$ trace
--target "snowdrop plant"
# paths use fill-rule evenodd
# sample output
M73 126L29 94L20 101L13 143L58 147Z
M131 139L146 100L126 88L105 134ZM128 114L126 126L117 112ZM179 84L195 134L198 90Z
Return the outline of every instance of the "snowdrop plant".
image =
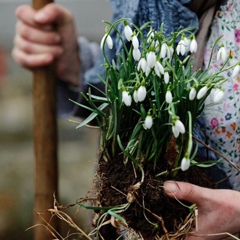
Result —
M169 161L163 157L171 142L175 143L177 156L171 169L161 169L166 174L172 171L176 172L180 169L185 172L192 164L196 151L192 135L194 124L203 112L205 99L215 90L213 103L221 101L224 92L221 86L226 80L220 73L234 69L232 75L236 76L240 70L239 63L228 67L224 63L223 68L211 75L209 73L209 66L204 70L192 72L193 60L190 55L197 51L197 42L192 29L180 29L169 36L165 36L163 25L157 30L152 30L151 23L147 23L140 27L131 24L130 19L120 19L114 23L105 22L108 27L102 40L101 45L105 62L102 67L105 67L106 77L100 77L105 87L105 92L101 92L102 96L92 95L90 90L84 97L88 100L89 106L82 106L92 111L91 115L78 126L81 127L87 124L95 118L101 130L101 149L104 153L105 160L110 161L119 153L123 154L125 162L131 160L137 166L142 169L144 164L151 163L156 167L163 161ZM112 59L108 59L104 45L112 49L111 32L116 32L122 44L122 50ZM229 57L219 37L214 47L219 49L216 57L222 61L228 61ZM122 24L123 28L118 28L118 24ZM119 29L124 29L122 33ZM196 160L193 165L197 165Z

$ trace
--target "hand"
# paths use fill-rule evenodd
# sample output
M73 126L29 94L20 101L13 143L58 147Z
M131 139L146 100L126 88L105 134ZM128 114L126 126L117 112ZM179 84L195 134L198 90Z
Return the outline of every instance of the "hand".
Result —
M226 233L234 234L240 231L240 192L235 191L231 190L222 190L210 189L197 186L189 183L168 181L164 183L164 189L166 194L172 198L175 198L179 200L185 200L192 204L195 203L198 209L198 230L197 232L193 230L186 240L213 239L221 239L227 236L221 233ZM206 237L207 234L215 234L211 237ZM214 235L218 233L220 235Z
M79 85L79 78L80 64L77 39L73 17L69 11L62 7L56 4L49 4L38 11L34 10L32 7L25 5L19 7L16 11L16 15L18 19L16 26L16 34L14 40L14 47L12 53L14 59L22 66L29 69L34 69L34 68L48 65L54 62L56 69L56 77L66 81L71 84L77 86Z

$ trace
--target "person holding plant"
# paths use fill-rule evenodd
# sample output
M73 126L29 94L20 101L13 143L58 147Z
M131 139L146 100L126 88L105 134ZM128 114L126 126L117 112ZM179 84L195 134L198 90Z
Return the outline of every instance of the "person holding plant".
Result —
M60 115L76 114L75 106L66 100L70 98L74 100L80 100L78 92L87 90L89 83L103 89L97 74L104 75L105 70L100 66L103 61L99 48L94 44L89 42L84 38L77 38L73 17L69 11L57 4L50 4L37 12L28 6L21 6L17 9L16 14L19 20L16 27L16 34L14 42L13 56L16 61L25 68L32 69L50 64L54 61L56 65L56 78L61 79L58 86L61 99L59 97ZM152 21L154 28L158 29L163 21L166 36L181 26L198 28L198 38L199 42L198 51L195 56L196 62L196 69L201 68L207 63L210 57L209 50L216 39L222 35L223 49L228 49L234 61L239 52L239 35L240 23L239 16L240 4L237 0L221 1L189 1L171 1L171 3L162 3L162 1L147 1L141 0L129 1L111 0L114 11L114 19L125 17L130 17L135 24L141 26L144 22ZM228 163L222 166L230 176L230 180L233 190L227 189L214 190L200 187L189 183L168 181L163 186L168 196L196 204L198 209L198 228L196 234L189 235L186 240L203 239L221 239L229 235L225 233L234 234L240 232L240 184L238 171L232 172ZM239 95L238 90L239 82L237 77L239 72L236 66L236 71L231 74L231 80L227 81L224 86L228 93L217 116L206 114L204 123L212 145L222 154L227 155L236 166L239 161ZM118 52L121 44L114 35L111 35L112 41L111 46L107 53L110 57ZM222 63L214 60L211 70L214 71L220 68ZM218 58L224 59L226 54L223 50ZM208 36L211 23L212 25L210 35ZM228 122L229 117L233 122ZM213 115L217 111L212 111ZM213 19L215 12L217 13Z

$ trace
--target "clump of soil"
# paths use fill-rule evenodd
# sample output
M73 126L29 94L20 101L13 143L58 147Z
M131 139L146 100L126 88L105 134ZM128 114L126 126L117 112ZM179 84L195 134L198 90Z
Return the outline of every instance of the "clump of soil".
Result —
M131 161L128 161L125 165L123 162L123 154L119 154L117 158L109 160L107 163L102 156L99 158L98 173L98 196L101 206L114 206L124 204L128 202L127 197L130 193L134 199L129 208L120 215L126 220L129 227L133 229L145 239L155 239L156 236L161 236L171 232L175 232L179 226L189 214L189 209L180 204L179 202L166 196L162 187L165 180L179 180L196 184L200 186L214 188L215 186L207 174L206 174L202 168L192 167L186 172L179 171L176 177L173 177L171 173L164 177L157 177L155 175L170 167L171 163L164 161L157 166L147 163L143 164L144 172L144 181L141 185L140 188L134 191L133 186L141 181L141 174L139 170L134 167ZM113 240L118 238L119 236L114 227L109 224L100 229L101 234L105 240ZM174 151L172 153L174 156Z

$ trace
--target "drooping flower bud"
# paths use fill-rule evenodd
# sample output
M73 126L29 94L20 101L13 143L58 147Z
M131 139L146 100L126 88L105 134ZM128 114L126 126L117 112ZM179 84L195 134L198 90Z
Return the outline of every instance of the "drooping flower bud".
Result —
M197 51L197 46L198 48L197 42L195 38L194 37L191 41L190 46L190 52L192 53L196 53Z
M223 44L218 51L217 56L217 61L221 60L220 59L224 62L226 61L227 57L227 52Z
M143 127L146 129L150 129L152 127L153 123L153 119L151 115L147 115L147 118L146 116L145 120L143 124Z
M137 93L137 98L139 102L141 102L145 100L147 94L146 87L142 85L138 88Z
M170 79L168 71L165 71L164 74L164 80L165 84L168 84L169 83L169 79Z
M108 48L111 49L113 48L113 41L111 37L108 33L105 33L105 34L102 39L100 45L101 49L103 49L104 42L106 41Z
M168 46L165 42L163 43L162 44L160 54L160 58L165 58L167 54L167 51L170 51L168 50Z
M214 92L214 95L212 97L212 101L215 103L217 103L221 101L224 95L224 91L223 90L218 88L218 90L217 88Z
M234 68L233 70L232 77L233 78L237 77L238 73L239 75L240 70L240 66L238 63Z
M190 166L190 159L189 159L185 157L184 157L181 162L181 170L184 171L188 170Z
M124 33L127 40L130 41L132 37L133 33L133 32L130 26L126 23L124 23L125 27L124 25Z
M206 92L207 94L208 88L209 87L205 86L203 87L199 90L197 94L197 98L198 100L202 98L204 95L205 97Z
M172 95L171 91L169 90L167 90L165 97L165 99L168 104L172 103L173 98Z
M128 93L125 89L122 93L122 103L123 101L126 106L130 106L132 101L132 98L130 94L129 95L129 91Z
M134 47L133 52L133 57L135 61L139 61L141 57L141 53L139 49L135 49Z
M183 123L178 119L175 121L175 126L178 130L180 133L184 134L185 132L185 127Z
M191 101L195 99L197 91L196 91L195 87L192 87L189 93L189 100L191 100Z
M139 47L139 41L136 35L135 34L132 38L132 42L133 46L134 49L138 49Z

